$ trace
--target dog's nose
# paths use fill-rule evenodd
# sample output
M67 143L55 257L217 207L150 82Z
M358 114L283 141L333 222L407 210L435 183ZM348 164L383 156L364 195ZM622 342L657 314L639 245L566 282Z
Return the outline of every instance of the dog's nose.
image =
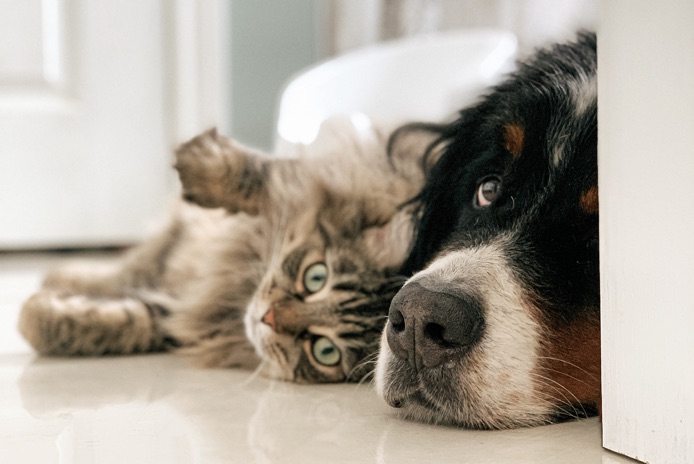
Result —
M388 345L395 356L408 360L415 369L419 370L423 367L431 368L462 357L482 335L484 321L479 303L473 298L446 292L429 290L417 282L411 282L403 287L392 300L389 312L389 321L386 331Z

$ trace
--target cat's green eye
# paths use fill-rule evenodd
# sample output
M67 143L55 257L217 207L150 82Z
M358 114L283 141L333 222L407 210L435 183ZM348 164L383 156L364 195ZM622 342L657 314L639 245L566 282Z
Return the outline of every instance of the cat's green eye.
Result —
M311 294L318 292L324 287L327 281L328 273L327 266L323 263L316 263L307 267L303 276L303 285L306 291Z
M327 337L317 337L312 343L311 349L313 357L319 364L326 366L335 366L341 361L341 353L338 347Z

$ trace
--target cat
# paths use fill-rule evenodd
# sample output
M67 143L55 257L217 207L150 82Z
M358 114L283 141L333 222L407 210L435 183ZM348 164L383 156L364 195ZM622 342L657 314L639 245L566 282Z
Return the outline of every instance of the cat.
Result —
M337 118L324 124L316 141L294 158L275 157L250 149L210 129L175 150L175 165L181 180L183 200L178 202L167 226L111 264L73 263L49 272L41 289L27 300L20 313L19 330L38 353L46 355L111 355L173 350L190 356L200 366L257 368L267 377L301 383L359 381L371 372L392 297L406 281L399 271L412 243L413 209L407 203L423 186L427 161L423 159L425 139L412 135L415 131L395 131L389 140L373 125L354 124L354 118Z

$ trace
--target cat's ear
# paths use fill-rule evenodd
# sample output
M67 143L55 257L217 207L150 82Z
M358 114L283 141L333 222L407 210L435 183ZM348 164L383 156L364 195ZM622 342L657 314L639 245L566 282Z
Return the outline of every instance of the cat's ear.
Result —
M379 269L397 270L402 266L410 250L412 243L414 222L413 221L413 213L410 208L406 208L397 212L386 224L368 227L363 230L360 239L361 245L368 255L372 258Z
M441 138L442 132L447 126L427 123L409 123L398 128L390 135L387 146L387 152L392 164L399 173L407 178L419 180L437 161L444 148Z

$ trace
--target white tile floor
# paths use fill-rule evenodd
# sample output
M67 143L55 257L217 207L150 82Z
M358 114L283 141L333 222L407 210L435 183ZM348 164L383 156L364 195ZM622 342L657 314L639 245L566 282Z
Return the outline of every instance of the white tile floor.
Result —
M0 463L240 463L417 463L421 462L565 464L580 463L617 464L635 462L601 449L599 421L593 419L546 427L498 432L471 431L437 427L403 421L375 395L369 385L340 385L300 386L269 381L242 371L193 369L175 355L159 355L89 359L47 359L34 356L15 330L20 302L38 285L45 268L64 258L47 255L0 254Z

